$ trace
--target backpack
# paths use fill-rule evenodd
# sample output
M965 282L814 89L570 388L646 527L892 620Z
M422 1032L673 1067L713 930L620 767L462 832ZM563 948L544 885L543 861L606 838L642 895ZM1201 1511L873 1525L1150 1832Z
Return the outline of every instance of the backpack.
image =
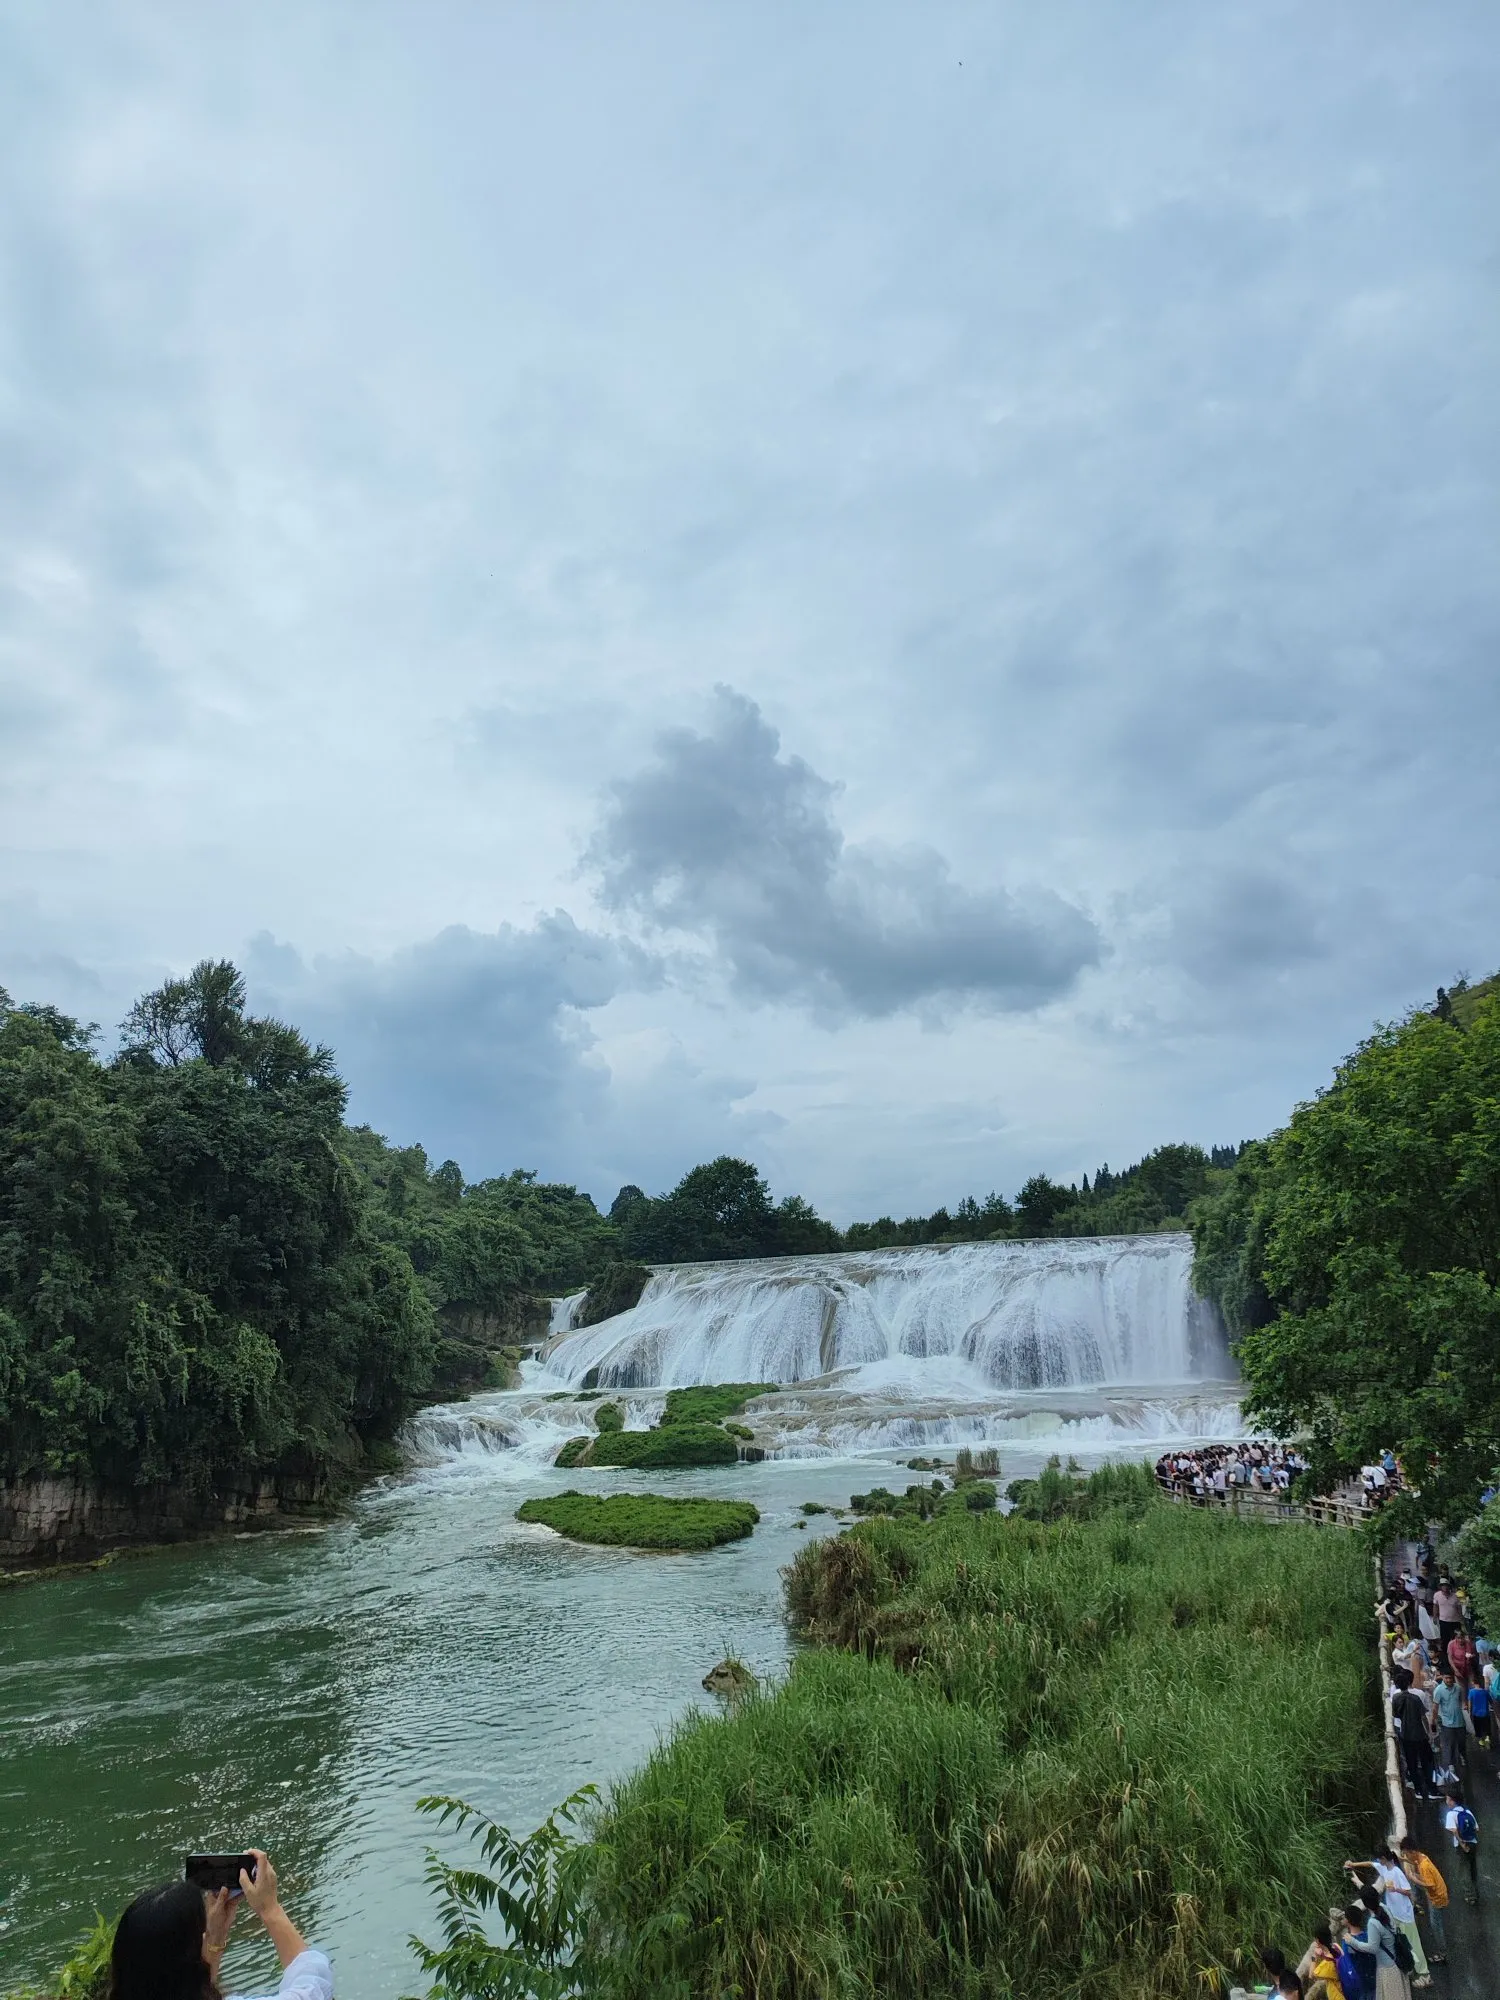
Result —
M1410 1976L1415 1971L1415 1960L1409 1940L1401 1930L1392 1926L1392 1946L1397 1966L1403 1974Z
M1477 1842L1479 1829L1475 1815L1467 1806L1461 1805L1457 1808L1453 1830L1456 1839L1466 1846L1474 1846Z
M1339 1983L1346 2000L1360 2000L1363 1988L1358 1959L1348 1945L1344 1943L1337 1952L1336 1963Z

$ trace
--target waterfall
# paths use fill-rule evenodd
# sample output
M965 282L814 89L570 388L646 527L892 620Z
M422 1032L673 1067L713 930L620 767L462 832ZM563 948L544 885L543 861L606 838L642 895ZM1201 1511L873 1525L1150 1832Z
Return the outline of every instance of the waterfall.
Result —
M563 1334L572 1329L577 1309L587 1295L586 1288L551 1300L548 1333L549 1338Z
M1191 1240L1184 1234L1018 1241L659 1267L634 1308L593 1327L571 1331L572 1300L557 1302L545 1373L575 1387L587 1376L601 1388L667 1387L732 1381L807 1382L854 1369L860 1386L967 1386L980 1392L1186 1384L1233 1375L1215 1313L1191 1291Z

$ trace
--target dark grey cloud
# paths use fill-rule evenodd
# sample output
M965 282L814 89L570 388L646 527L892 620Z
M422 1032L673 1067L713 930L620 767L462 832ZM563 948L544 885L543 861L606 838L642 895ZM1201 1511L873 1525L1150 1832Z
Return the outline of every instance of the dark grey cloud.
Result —
M887 848L846 842L831 813L837 789L799 757L780 755L780 736L750 699L721 686L708 733L678 727L660 733L653 762L636 775L615 784L604 822L589 851L606 907L659 928L707 934L741 994L759 999L803 1001L821 1012L877 1017L942 1001L974 1001L1005 1009L1033 1008L1067 990L1082 969L1100 960L1100 932L1084 912L1048 890L969 889L954 881L948 862L930 847Z
M524 928L506 924L489 933L458 926L386 956L304 954L266 934L253 940L245 957L252 1001L332 1045L350 1092L349 1118L370 1123L396 1143L422 1142L431 1158L455 1157L471 1180L523 1166L583 1186L605 1205L626 1180L666 1188L695 1160L725 1150L757 1150L783 1123L774 1113L745 1107L754 1079L695 1062L671 1036L652 1035L645 1050L633 1034L604 1027L611 1005L628 995L652 1005L661 974L654 959L628 942L582 928L563 912L550 912Z
M507 925L486 934L459 925L383 958L347 953L303 958L294 948L263 936L252 942L247 968L256 1002L293 1019L308 1033L333 1045L353 1093L353 1113L406 1142L416 1138L469 1164L534 1164L541 1155L556 1161L562 1137L599 1110L608 1087L608 1071L588 1061L593 1040L585 1017L647 974L641 954L580 927L559 911L523 928Z

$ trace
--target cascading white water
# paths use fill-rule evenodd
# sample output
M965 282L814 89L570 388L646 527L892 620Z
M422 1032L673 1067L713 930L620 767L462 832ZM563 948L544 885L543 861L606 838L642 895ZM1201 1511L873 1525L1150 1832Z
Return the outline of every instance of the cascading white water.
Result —
M988 1243L658 1268L634 1309L589 1328L571 1333L571 1307L546 1355L546 1373L560 1383L608 1388L671 1387L733 1381L806 1382L852 1369L860 1386L894 1388L897 1375L918 1395L946 1387L1008 1392L1189 1383L1232 1374L1212 1309L1192 1293L1190 1238L1174 1235Z

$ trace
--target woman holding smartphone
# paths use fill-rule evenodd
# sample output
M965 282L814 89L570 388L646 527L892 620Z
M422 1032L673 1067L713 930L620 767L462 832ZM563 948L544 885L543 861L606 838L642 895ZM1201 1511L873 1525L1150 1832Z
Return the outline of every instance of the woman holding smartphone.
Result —
M239 1902L228 1888L210 1895L189 1882L177 1882L143 1893L130 1904L117 1924L111 1955L110 2000L240 2000L240 1996L224 1996L219 1983L219 1968ZM242 1899L263 1923L281 1961L282 1975L274 2000L334 2000L332 1964L322 1951L308 1947L280 1904L276 1874L266 1852L254 1849L255 1872L240 1871Z

